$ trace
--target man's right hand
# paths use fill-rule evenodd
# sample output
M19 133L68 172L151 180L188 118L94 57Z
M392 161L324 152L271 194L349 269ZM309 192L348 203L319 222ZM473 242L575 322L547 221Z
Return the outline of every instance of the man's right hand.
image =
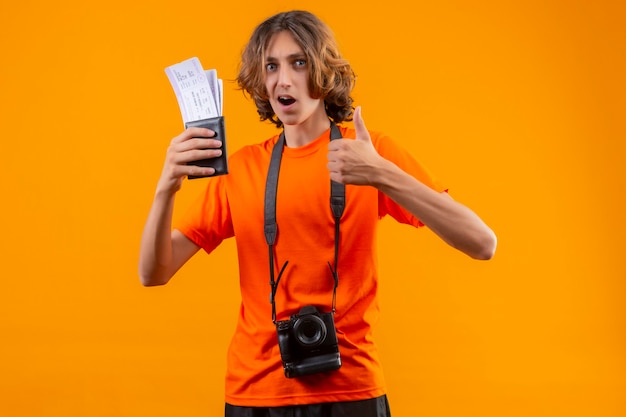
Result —
M165 161L162 172L157 188L158 191L175 193L181 188L184 177L189 176L210 176L215 173L215 169L211 167L202 167L188 163L204 159L216 158L222 155L221 142L211 138L215 136L215 132L209 129L189 127L179 135L172 139L167 151Z

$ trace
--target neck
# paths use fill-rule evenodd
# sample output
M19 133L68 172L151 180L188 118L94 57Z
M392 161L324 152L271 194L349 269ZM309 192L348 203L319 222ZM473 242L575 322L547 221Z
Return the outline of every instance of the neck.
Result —
M330 121L324 112L321 116L312 117L301 123L294 125L285 125L284 129L286 141L286 146L293 148L302 147L312 142L330 128Z

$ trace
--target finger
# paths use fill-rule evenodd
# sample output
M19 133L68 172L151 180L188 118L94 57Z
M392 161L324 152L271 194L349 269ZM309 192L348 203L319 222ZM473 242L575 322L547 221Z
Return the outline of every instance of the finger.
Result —
M213 138L217 135L213 130L196 127L189 127L183 132L171 140L170 145L174 147L178 147L182 144L190 145L186 143L192 139L201 138L207 139L208 138Z
M177 136L173 138L171 143L174 144L178 143L182 143L194 138L212 138L216 136L216 132L209 129L201 128L188 128Z
M194 165L194 162L206 159L211 159L220 157L222 154L222 150L218 149L196 149L180 153L177 162L181 164L187 164Z
M184 143L191 149L198 149L219 148L222 146L222 142L219 140L207 138L194 138Z
M363 120L362 115L361 106L357 106L355 110L353 119L356 133L356 139L364 141L371 142L371 138Z
M203 138L191 138L183 142L175 143L171 144L171 150L174 152L181 153L189 151L197 150L216 149L221 148L222 144L219 140Z
M195 165L188 165L186 171L186 176L204 177L213 175L217 171L212 167L203 167Z
M217 133L211 129L195 127L191 127L186 129L186 132L190 134L190 137L203 138L212 138L217 136Z

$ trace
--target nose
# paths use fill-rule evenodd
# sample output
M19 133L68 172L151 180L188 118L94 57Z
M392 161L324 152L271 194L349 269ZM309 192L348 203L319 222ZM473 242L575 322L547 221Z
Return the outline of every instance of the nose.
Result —
M286 87L291 85L291 76L290 69L288 65L282 65L279 67L278 76L278 85L281 87Z

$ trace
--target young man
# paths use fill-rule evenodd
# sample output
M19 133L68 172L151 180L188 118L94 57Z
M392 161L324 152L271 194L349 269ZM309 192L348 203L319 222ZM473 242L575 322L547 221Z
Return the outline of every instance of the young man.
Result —
M208 179L206 189L184 219L172 227L173 200L186 175L212 175L214 170L187 164L192 161L220 156L219 143L208 129L190 128L172 140L142 238L139 271L143 285L164 285L186 261L202 248L209 253L228 237L236 237L242 300L237 328L228 351L226 386L226 416L270 416L293 415L381 417L389 415L383 376L371 330L378 317L377 287L376 224L386 214L401 222L417 227L424 224L452 246L477 259L491 259L496 247L496 236L472 211L452 199L423 166L386 136L366 130L360 108L352 109L353 70L340 54L330 29L310 12L294 11L272 16L256 28L243 54L238 83L255 101L261 120L269 120L283 129L282 134L235 152L229 159L230 174ZM353 117L355 129L335 126ZM345 184L345 204L337 184Z

